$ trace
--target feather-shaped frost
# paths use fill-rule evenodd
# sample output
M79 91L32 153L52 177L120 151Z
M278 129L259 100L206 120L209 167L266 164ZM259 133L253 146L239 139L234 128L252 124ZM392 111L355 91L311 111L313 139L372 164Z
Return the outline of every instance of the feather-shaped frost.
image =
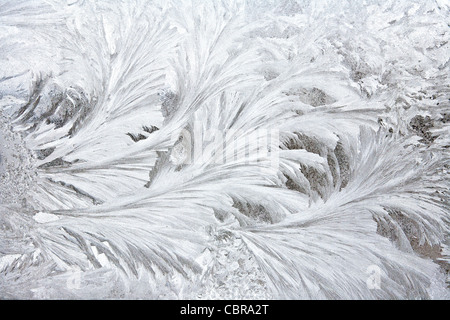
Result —
M448 250L449 218L448 195L448 5L441 1L370 1L370 5L352 1L156 1L136 0L131 2L27 0L0 3L0 296L4 298L276 298L299 299L409 299L448 298Z

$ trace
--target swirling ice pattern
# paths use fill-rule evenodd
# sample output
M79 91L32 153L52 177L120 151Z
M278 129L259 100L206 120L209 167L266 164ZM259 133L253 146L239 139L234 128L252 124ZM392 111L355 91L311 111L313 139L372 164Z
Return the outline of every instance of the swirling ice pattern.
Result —
M449 5L447 1L330 1L283 0L279 1L238 0L230 1L99 1L20 0L0 2L0 298L115 298L376 299L448 298L449 234L448 178L449 116Z

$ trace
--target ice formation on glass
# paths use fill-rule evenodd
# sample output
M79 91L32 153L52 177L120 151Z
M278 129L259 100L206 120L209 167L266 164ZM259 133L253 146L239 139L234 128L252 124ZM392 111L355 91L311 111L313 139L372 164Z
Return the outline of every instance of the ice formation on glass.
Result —
M20 0L0 2L0 298L44 299L48 298L241 299L378 299L449 298L448 282L449 186L449 2L444 0L323 0L235 0L231 1L159 0L101 1Z

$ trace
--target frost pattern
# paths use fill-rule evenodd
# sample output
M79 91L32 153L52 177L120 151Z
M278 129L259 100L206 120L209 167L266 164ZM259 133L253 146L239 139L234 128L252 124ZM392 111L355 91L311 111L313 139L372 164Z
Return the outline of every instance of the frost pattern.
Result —
M350 1L262 0L206 1L98 1L21 0L0 2L0 285L0 297L9 298L254 299L409 299L448 298L449 244L448 166L449 128L449 5L447 1ZM277 153L279 163L275 171L267 155L240 146L236 152L252 156L222 163L216 159L224 144L219 133L231 129L243 135L276 130L280 137L266 148ZM208 150L207 156L184 161L191 152L190 136L198 125L211 133L193 141ZM380 287L375 289L367 285L371 265L380 270Z

